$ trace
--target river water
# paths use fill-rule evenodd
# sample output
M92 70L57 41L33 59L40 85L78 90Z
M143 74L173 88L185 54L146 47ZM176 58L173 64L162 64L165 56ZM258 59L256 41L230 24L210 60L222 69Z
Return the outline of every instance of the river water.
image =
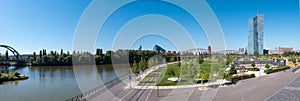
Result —
M117 69L118 73L115 73L116 69L111 65L100 65L98 66L79 66L75 68L72 66L53 66L49 67L43 66L36 66L25 67L14 69L10 69L10 72L16 71L29 76L29 79L25 80L5 82L0 85L0 100L3 101L63 101L67 99L71 98L84 92L89 89L91 89L109 82L118 78L117 75L124 75L129 73L129 69L123 68L125 69Z

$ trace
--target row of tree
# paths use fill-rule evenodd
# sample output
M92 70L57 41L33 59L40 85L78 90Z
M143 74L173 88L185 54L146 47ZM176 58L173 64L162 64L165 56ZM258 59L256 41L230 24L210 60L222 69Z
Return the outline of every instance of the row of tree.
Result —
M128 63L132 64L137 63L142 65L139 66L139 70L143 71L147 68L146 65L153 65L155 61L153 60L148 61L151 57L158 56L162 57L167 62L178 61L180 60L179 55L179 53L173 52L174 53L169 52L165 54L163 54L160 52L148 50L120 50L114 51L108 50L104 55L102 49L96 49L96 54L94 54L87 52L76 52L74 51L71 55L69 52L65 52L61 49L60 53L55 51L50 51L48 54L45 48L44 50L40 50L39 54L36 54L36 52L33 53L33 55L28 57L28 61L32 64L31 65L52 66L70 65L74 64L83 65L92 64L96 63L97 65L104 64L113 64L111 63L117 64Z

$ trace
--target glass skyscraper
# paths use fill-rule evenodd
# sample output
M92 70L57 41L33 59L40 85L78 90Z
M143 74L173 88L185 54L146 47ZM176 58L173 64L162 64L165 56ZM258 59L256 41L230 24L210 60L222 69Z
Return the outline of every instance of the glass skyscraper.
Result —
M263 43L264 39L263 41L264 27L264 15L262 14L249 19L249 24L248 28L249 26L248 37L248 42L247 51L248 55L254 55L255 52L259 52L257 53L261 55L263 54Z

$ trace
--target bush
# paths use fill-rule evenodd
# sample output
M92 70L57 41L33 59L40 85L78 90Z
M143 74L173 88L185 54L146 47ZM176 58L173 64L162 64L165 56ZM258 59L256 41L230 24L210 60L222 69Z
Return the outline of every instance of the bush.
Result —
M255 74L245 74L247 75L235 76L231 76L228 78L226 79L229 81L235 82L241 80L250 78L254 78L255 76Z
M180 66L173 64L175 65L169 65L166 70L166 73L165 74L170 76L173 77L179 77L181 71L181 67L178 67Z
M231 67L228 73L230 75L237 74L237 69L233 67Z
M181 62L177 62L178 67L181 67Z
M257 68L245 68L249 71L259 71L261 69Z
M268 74L277 72L289 69L291 68L288 66L283 66L278 68L274 68L271 70L264 70L265 73Z

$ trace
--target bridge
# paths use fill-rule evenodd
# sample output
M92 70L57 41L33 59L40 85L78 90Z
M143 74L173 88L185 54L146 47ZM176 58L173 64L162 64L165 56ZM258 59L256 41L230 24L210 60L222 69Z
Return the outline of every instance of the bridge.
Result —
M198 53L203 54L204 54L208 53L208 49L202 48L191 48L193 49L188 49L182 52L183 53L193 53L195 55L196 54L200 54Z
M15 65L18 66L24 66L26 63L25 59L22 58L22 57L17 50L16 51L13 47L6 45L0 45L0 47L6 48L8 50L14 55L15 59L8 59L0 60L0 62L16 62Z

